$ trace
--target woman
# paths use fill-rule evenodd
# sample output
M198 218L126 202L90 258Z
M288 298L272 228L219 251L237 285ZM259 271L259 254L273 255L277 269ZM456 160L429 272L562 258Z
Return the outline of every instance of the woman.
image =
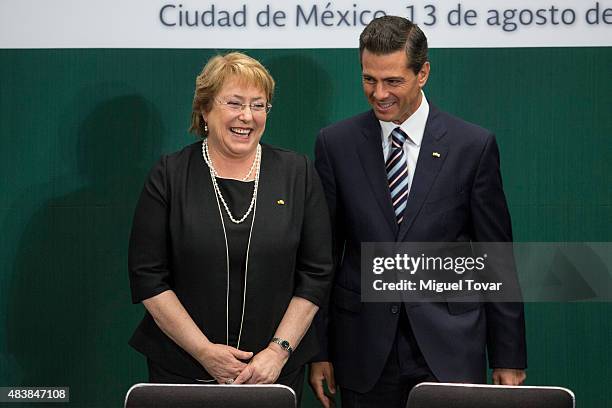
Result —
M129 343L148 358L150 382L183 383L195 382L242 383L281 383L292 387L300 398L305 364L318 350L314 333L308 329L331 284L331 243L328 214L320 182L311 164L305 156L259 143L264 131L274 89L274 80L259 62L241 53L232 53L210 59L196 80L191 129L204 139L162 159L152 169L137 206L130 241L129 264L133 303L142 302L147 311Z

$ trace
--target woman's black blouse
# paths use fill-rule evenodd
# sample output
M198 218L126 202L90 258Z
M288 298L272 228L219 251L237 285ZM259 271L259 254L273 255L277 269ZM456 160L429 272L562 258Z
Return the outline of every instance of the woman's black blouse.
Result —
M135 212L129 250L129 267L132 298L134 304L168 290L173 290L194 321L207 337L214 343L226 344L226 313L227 267L225 239L209 171L201 155L201 141L170 155L164 156L152 169L142 192ZM328 212L320 181L311 163L305 156L262 144L261 172L249 256L244 320L240 349L256 353L267 347L293 296L303 297L319 306L326 301L332 278L331 237ZM129 341L132 346L169 371L192 378L211 379L199 363L163 333L146 312L144 318ZM233 279L243 273L243 268L236 274L244 238L244 227L248 240L249 219L235 229L224 214L230 252L230 337L236 338L242 306L242 291L236 301ZM318 346L312 326L285 366L282 375L299 368L317 352ZM245 212L232 207L240 204L241 188L253 184L221 180L224 197L233 196L231 207L235 216L241 217ZM252 191L247 188L248 201Z
M229 289L229 345L237 348L242 314L244 282L246 254L250 229L253 215L252 211L242 223L236 224L232 222L220 201L228 243L230 284ZM254 182L244 182L228 179L217 179L217 183L230 210L234 219L240 219L245 214L249 207L254 189Z

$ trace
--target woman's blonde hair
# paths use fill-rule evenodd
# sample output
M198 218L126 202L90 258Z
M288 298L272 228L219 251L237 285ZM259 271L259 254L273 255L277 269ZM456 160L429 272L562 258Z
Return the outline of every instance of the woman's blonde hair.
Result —
M215 97L228 79L234 77L241 81L246 85L259 88L266 94L267 102L271 102L274 92L275 82L265 67L258 61L240 52L232 52L227 54L215 56L209 60L197 77L192 107L192 117L189 131L200 136L206 136L202 111L210 111Z

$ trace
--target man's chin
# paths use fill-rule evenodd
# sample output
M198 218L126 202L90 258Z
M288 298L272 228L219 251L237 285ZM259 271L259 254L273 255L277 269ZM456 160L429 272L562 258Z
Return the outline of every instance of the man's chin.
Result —
M373 109L374 113L378 120L388 122L394 121L394 117L393 113L386 111L382 112L376 109Z

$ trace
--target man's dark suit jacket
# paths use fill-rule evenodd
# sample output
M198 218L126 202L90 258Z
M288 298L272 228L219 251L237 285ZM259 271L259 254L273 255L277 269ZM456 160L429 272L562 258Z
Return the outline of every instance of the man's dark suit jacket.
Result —
M399 303L361 303L360 298L360 248L362 242L448 242L463 241L504 242L512 240L511 223L501 181L498 149L494 136L487 130L454 117L431 105L417 163L415 172L402 225L397 227L391 202L383 156L380 125L373 112L369 111L322 129L316 143L316 166L322 181L331 214L337 268L328 313L321 312L316 321L324 350L316 360L333 362L338 385L359 392L368 392L380 376L394 341L399 319ZM492 368L526 368L526 350L523 305L515 303L441 303L405 303L406 309L414 335L428 365L439 381L466 382L486 382L486 349Z

